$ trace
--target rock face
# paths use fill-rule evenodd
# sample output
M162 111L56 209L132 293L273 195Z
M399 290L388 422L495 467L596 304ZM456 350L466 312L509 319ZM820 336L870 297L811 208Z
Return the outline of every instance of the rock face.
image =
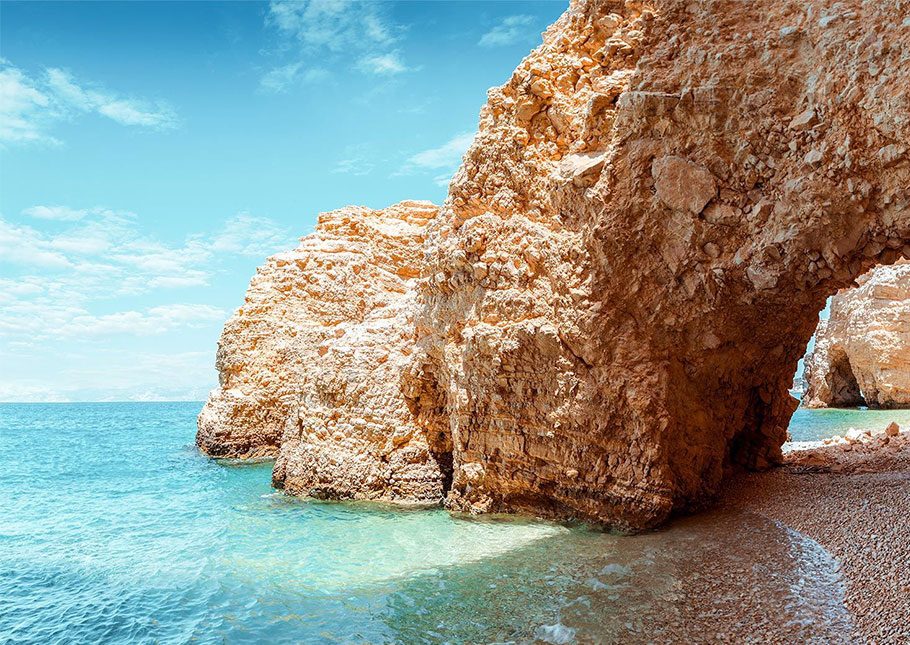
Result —
M350 207L321 215L315 233L304 238L297 250L272 256L251 281L244 304L227 323L220 341L217 360L221 387L213 392L200 415L197 442L206 453L217 456L277 455L273 481L290 492L323 497L418 502L440 502L451 465L444 461L452 451L417 425L398 384L415 341L415 281L419 273L427 223L439 210L427 202L403 202L381 211Z
M804 399L806 407L846 407L862 405L879 408L910 407L910 263L879 267L858 279L859 288L839 292L832 300L830 319L819 324L815 349L806 359L806 379L809 387Z
M717 490L726 471L737 466L760 468L779 461L794 402L787 389L827 297L873 267L910 255L910 101L906 88L910 33L903 2L660 0L649 2L576 0L504 86L490 90L477 135L438 213L425 206L419 228L424 254L413 251L412 277L394 279L359 230L369 218L355 217L335 242L361 244L361 271L278 265L274 257L253 281L247 304L227 326L219 354L222 383L200 418L200 444L214 455L281 449L274 479L296 493L426 500L443 490L449 509L474 511L525 511L557 517L575 516L627 529L654 526L674 512L695 509ZM333 325L363 326L363 308L310 323L315 311L346 302L355 286L389 302L388 307L364 309L397 321L380 334L335 333ZM381 364L376 358L376 343L388 343L397 358ZM399 482L417 481L433 494L410 493ZM336 348L369 357L362 360L336 358ZM406 453L396 454L394 436L407 436ZM341 389L360 392L359 398L326 395ZM276 372L274 352L288 365ZM292 331L318 340L293 340Z

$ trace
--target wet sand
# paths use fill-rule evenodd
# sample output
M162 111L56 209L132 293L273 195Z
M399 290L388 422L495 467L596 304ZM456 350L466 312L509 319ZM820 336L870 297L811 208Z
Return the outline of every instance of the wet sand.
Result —
M895 437L874 436L855 443L819 447L788 453L786 465L768 472L742 475L730 481L722 497L721 507L732 510L752 511L772 520L781 522L815 540L824 547L839 561L846 586L845 605L853 616L855 641L873 643L910 643L910 433L904 432Z

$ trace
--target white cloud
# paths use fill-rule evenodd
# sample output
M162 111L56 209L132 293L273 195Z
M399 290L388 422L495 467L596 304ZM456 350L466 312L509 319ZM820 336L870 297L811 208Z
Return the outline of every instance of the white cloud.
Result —
M82 338L80 339L104 338L116 335L146 336L160 334L179 328L197 328L215 322L223 322L227 316L224 310L207 304L183 303L158 306L141 311L129 310L100 315L93 314L84 307L51 302L19 301L5 307L0 314L0 335L21 336L37 340Z
M263 258L278 250L293 246L294 239L285 228L266 218L241 213L227 220L220 229L207 235L196 234L177 244L168 244L141 232L138 218L134 214L97 208L82 210L83 219L54 221L54 232L48 232L0 218L0 268L4 269L0 282L0 335L17 339L54 338L91 335L93 329L105 333L131 332L137 334L159 333L181 326L193 326L194 321L211 322L224 314L221 310L207 305L168 305L143 311L129 308L125 311L101 314L93 312L94 303L114 301L118 298L169 289L208 285L226 256L249 256Z
M145 335L161 334L177 328L192 328L212 322L223 322L227 314L221 309L205 304L172 304L154 307L143 311L132 310L97 316L87 313L72 317L59 329L37 330L59 338L76 337L109 336L114 334Z
M71 74L58 68L47 69L43 78L31 78L4 59L0 61L0 144L38 143L59 144L58 140L48 133L53 124L77 113L96 113L122 125L158 129L175 128L178 123L175 113L166 103L124 97L97 87L78 83Z
M133 400L199 400L215 382L214 358L215 338L238 295L225 296L223 289L209 289L175 295L172 289L209 285L217 275L237 269L240 255L256 256L259 260L276 250L293 247L295 239L286 229L267 218L241 212L209 230L180 239L159 239L143 226L143 220L131 213L103 208L81 208L60 204L36 204L9 218L0 216L0 401Z
M15 225L0 218L0 262L52 269L64 269L71 268L72 264L64 254L53 248L52 244L32 227Z
M505 18L487 32L483 34L478 42L479 46L488 47L504 46L517 43L529 36L530 31L529 28L534 22L534 17L527 15L513 15Z
M277 93L287 92L290 87L299 82L312 83L327 79L330 75L328 71L318 67L304 68L303 62L296 62L272 69L260 79L260 85L262 89Z
M410 70L404 64L398 52L388 52L390 53L369 55L364 57L359 61L358 66L362 71L378 75L396 75Z
M319 80L327 75L323 67L328 60L355 61L354 66L364 72L381 76L396 75L410 70L399 51L393 48L404 29L389 19L384 3L355 0L274 0L269 7L266 23L294 41L298 50L296 60L271 70L262 77L260 83L263 88L274 91L283 91L300 80ZM302 74L300 70L312 68L307 61L319 60L318 69L323 71L314 79L309 71Z
M433 178L433 182L438 186L445 188L449 185L452 179L453 173L444 173Z
M69 402L73 400L65 393L53 387L49 387L46 383L23 383L15 381L9 382L0 381L0 402L58 403Z
M157 286L174 285L203 285L207 283L214 254L221 253L259 257L263 258L292 244L295 239L286 228L269 219L242 212L228 219L220 230L207 235L198 234L189 237L180 245L167 244L139 232L137 217L131 213L100 208L78 210L63 206L34 206L22 212L27 215L68 224L68 228L52 233L44 232L32 226L12 223L0 216L0 263L28 268L61 269L86 273L100 272L116 276L122 286L144 280Z
M463 156L473 141L474 133L466 132L454 136L440 146L421 151L409 157L401 168L393 175L407 175L411 174L435 172L432 179L435 184L442 187L447 186L461 162Z
M352 157L339 160L330 172L340 174L350 174L356 176L365 176L371 173L375 166L363 157Z
M199 400L215 384L214 355L215 340L237 296L224 305L216 299L224 295L211 288L176 296L172 289L207 286L218 273L234 269L239 255L257 256L257 262L274 251L294 246L294 237L270 219L239 212L211 232L191 235L180 241L162 241L142 228L142 220L132 213L100 208L76 209L65 206L34 206L21 214L34 220L11 221L0 216L0 400L36 401L89 400Z
M17 69L0 62L0 122L0 143L26 143L31 142L60 143L44 131L46 121L56 117L50 97L35 86L34 82Z
M395 41L395 29L384 17L382 4L352 0L292 0L271 2L266 22L293 36L305 47L341 52L368 46L389 45Z
M34 206L21 211L26 215L39 219L69 221L81 220L85 216L87 211L73 209L63 206Z
M349 145L345 147L343 153L344 157L336 163L330 172L338 174L349 174L355 176L365 176L370 174L374 170L377 156L371 146L367 144L361 143L362 144Z
M98 113L124 125L131 125L160 129L175 128L177 124L176 116L170 107L163 103L152 104L145 100L122 98L105 91L80 86L68 72L55 68L47 69L47 86L68 105L78 110Z
M290 234L286 228L278 226L271 220L243 212L236 215L228 221L222 231L216 235L210 244L210 248L216 251L234 253L242 255L263 258L275 252L287 247Z
M456 135L442 145L416 153L408 159L403 170L409 172L416 170L436 170L446 168L450 168L454 171L473 140L475 134L469 132Z
M58 232L48 233L29 225L12 223L0 216L0 263L29 269L64 270L68 273L76 271L86 272L94 268L100 257L112 250L128 248L139 236L134 227L131 214L101 209L78 211L58 206L50 207L36 206L27 210L43 214L55 211L83 212L80 220L70 220L68 227ZM111 257L101 258L108 261Z

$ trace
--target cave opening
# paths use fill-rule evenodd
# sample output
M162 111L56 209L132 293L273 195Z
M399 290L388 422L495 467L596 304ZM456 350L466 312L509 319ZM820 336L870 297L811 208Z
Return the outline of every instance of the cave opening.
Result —
M402 394L416 425L424 431L429 457L436 463L439 479L441 498L446 498L452 487L454 475L454 447L446 409L446 393L440 382L437 371L440 362L438 357L426 356L424 360L414 364L413 370L405 373L402 378Z
M849 357L843 348L838 347L832 353L828 370L824 378L831 393L828 407L847 408L866 406L866 401L859 385Z
M898 427L910 424L910 415L903 411L910 408L910 306L910 261L901 258L891 263L879 262L857 277L853 284L829 296L820 311L815 328L795 372L790 394L800 402L787 422L787 444L782 451L812 448L811 442L836 443L841 439L848 442L867 436L874 436L894 424Z
M451 437L446 433L439 432L437 435L436 441L431 443L430 454L435 461L441 474L442 493L443 497L447 496L452 487L454 472L454 464Z

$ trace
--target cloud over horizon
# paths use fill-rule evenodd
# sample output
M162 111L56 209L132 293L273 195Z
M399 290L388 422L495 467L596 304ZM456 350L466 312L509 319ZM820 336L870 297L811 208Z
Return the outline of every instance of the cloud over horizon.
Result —
M50 231L0 218L0 264L12 269L8 277L0 278L0 338L40 339L87 338L114 333L144 335L211 322L221 322L227 316L223 309L206 303L186 302L185 297L176 297L174 302L142 308L96 313L92 310L112 301L153 292L162 296L170 290L208 286L224 256L263 257L293 244L294 236L271 220L242 212L227 219L220 229L207 234L191 234L181 243L167 243L140 230L138 218L132 213L99 208L77 210L59 206L33 206L22 212L34 216L65 213L66 217L44 217Z

